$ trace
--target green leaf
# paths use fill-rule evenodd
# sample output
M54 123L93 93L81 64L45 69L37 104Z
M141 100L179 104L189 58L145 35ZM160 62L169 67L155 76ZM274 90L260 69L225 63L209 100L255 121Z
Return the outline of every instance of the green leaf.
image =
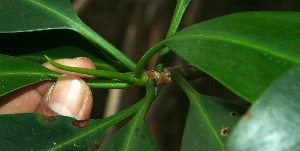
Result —
M101 139L104 133L108 126L104 120L75 121L73 118L60 116L54 117L47 117L40 114L15 114L11 115L0 115L0 119L1 127L0 148L3 150L88 150L92 147L95 150L99 145Z
M47 62L46 58L43 56L46 55L52 58L52 59L71 58L82 57L86 57L92 60L98 70L113 71L118 71L117 68L113 67L112 64L113 64L117 65L114 63L108 64L110 63L106 62L106 58L105 60L99 57L97 57L87 51L85 51L77 47L67 46L64 46L56 48L42 51L37 51L39 52L24 55L20 55L19 57L33 61L38 63L42 63Z
M190 101L190 106L184 131L183 138L181 146L181 151L200 150L222 150L224 147L224 142L230 133L233 126L244 112L246 108L218 98L207 96L202 95L197 92L180 74L176 73L172 73L172 78L182 87L184 91L187 95Z
M50 80L54 77L58 77L60 75L59 74L48 69L36 63L22 59L14 57L4 55L0 54L0 76L1 80L0 87L0 96L2 96L6 94L15 90L31 84L46 80Z
M155 94L153 81L149 80L148 80L146 84L146 89L147 91L146 96L139 102L143 102L142 106L141 107L138 112L130 122L122 128L114 135L102 146L101 145L100 150L106 150L111 151L113 150L118 151L122 150L123 151L138 151L142 150L149 151L154 151L159 150L158 146L155 144L145 126L144 121L144 117L151 104L154 99Z
M272 86L269 90L257 100L250 109L245 115L235 128L232 134L229 138L227 149L231 151L238 151L261 150L284 151L288 150L291 151L295 151L300 149L300 131L299 127L300 123L299 119L300 119L300 92L300 66L299 66L289 71L281 78L276 82Z
M116 48L81 21L76 14L69 0L21 0L9 0L11 1L4 0L0 0L1 5L1 9L6 10L0 15L2 20L5 20L5 22L1 22L0 27L0 33L4 33L25 32L46 30L55 29L67 29L75 31L79 33L97 46L103 48L103 50L115 58L130 70L134 70L136 64L128 58Z
M160 149L158 147L152 139L146 127L145 126L143 121L141 121L137 123L135 123L131 121L131 122L126 125L121 129L114 135L102 146L100 148L101 151L121 151L119 150L126 151L141 151L139 150L148 151L155 151Z
M222 83L237 94L244 98L250 102L254 102L274 81L286 71L298 64L300 60L300 32L299 28L300 24L300 13L296 12L249 12L243 13L233 14L206 21L184 29L165 41L164 44L173 50L177 54L193 65L207 73Z
M45 55L49 56L55 59L64 58L87 57L91 59L99 70L118 71L114 68L121 66L110 60L106 56L99 52L95 46L87 41L79 34L69 30L50 30L48 31L16 33L13 34L9 33L4 34L0 34L0 40L2 44L0 49L0 53L10 55L18 56L41 64L47 61L44 56Z
M24 1L16 0L11 0L9 1L5 0L1 0L1 9L6 10L1 13L1 18L6 21L0 24L0 32L4 33L17 32L33 31L55 29L74 29L82 27L82 21L78 18L69 1L67 0L22 0Z
M0 115L0 119L1 127L0 131L1 135L0 140L0 148L4 150L88 150L95 150L99 147L100 141L105 131L110 127L129 117L137 112L141 107L143 102L139 102L124 110L102 120L98 120L78 121L74 119L69 117L59 116L44 116L40 114L22 114ZM22 145L18 144L18 142L22 142Z
M137 112L141 107L143 102L138 102L130 107L118 113L104 119L100 120L93 120L91 119L87 121L78 121L74 119L69 117L59 116L44 116L40 114L22 114L0 115L0 119L1 127L0 148L4 150L89 150L95 150L99 147L100 141L105 131L110 127L129 117ZM21 145L17 143L15 142L22 142Z

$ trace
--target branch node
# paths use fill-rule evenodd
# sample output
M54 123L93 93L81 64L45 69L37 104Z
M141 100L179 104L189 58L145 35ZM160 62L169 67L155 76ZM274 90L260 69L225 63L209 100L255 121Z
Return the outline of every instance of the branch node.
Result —
M170 76L171 74L171 72L165 68L162 73L160 73L156 71L152 70L148 71L145 72L147 76L147 79L146 80L150 79L154 79L156 83L157 86L160 86L169 84L173 83L173 82Z
M147 74L146 82L148 79L152 79L156 81L156 86L160 86L169 84L173 83L173 81L171 77L171 72L174 71L178 72L183 75L186 79L190 80L192 79L196 79L200 77L207 77L207 75L203 72L199 70L193 66L189 64L183 64L173 67L168 67L164 68L162 73L160 73L156 71L153 70L145 71L146 76Z

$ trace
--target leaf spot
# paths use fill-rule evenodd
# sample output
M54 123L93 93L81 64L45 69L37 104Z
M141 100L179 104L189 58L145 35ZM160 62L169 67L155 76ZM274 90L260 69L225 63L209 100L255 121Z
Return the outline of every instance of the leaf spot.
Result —
M229 114L232 114L230 115L234 117L237 116L237 113L234 111L233 111Z
M90 144L90 151L95 151L99 148L99 144L95 142L94 142Z
M146 138L144 134L141 135L142 139L146 139Z
M71 125L76 126L80 128L83 128L87 126L87 120L76 120L71 123L73 124Z
M221 131L221 135L223 136L227 136L229 133L229 127L226 127L222 126Z
M145 135L142 133L141 133L139 128L136 128L135 130L136 136L140 136L142 139L146 139Z
M251 118L251 114L252 113L248 112L244 115L246 119L250 119Z
M43 115L42 121L51 121L52 122L56 120L57 119L56 116L49 116L45 115L44 117Z

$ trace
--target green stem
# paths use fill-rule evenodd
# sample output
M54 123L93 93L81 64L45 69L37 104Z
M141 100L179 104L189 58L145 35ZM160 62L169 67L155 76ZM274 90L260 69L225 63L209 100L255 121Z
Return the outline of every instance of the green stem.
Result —
M187 95L188 97L192 97L192 95L190 94L197 93L198 93L191 85L181 74L176 71L172 71L171 74L172 79L177 82ZM189 101L193 102L194 100L192 99Z
M84 37L88 37L88 40L95 44L97 46L101 48L110 55L116 59L131 71L134 71L136 64L119 50L114 46L106 40L93 30L91 28L84 24L85 26L84 28L80 28L78 32L80 32Z
M135 86L135 85L130 84L118 81L112 80L101 80L103 81L91 82L87 81L88 86L94 88L109 89L122 89L130 87Z
M116 124L131 116L136 113L141 109L142 105L152 99L153 101L154 97L154 85L152 80L148 80L145 86L146 88L146 94L144 98L137 103L130 107L109 117L103 120L107 121L105 123L109 126L115 125Z
M149 80L148 79L147 84L151 84L151 89L147 89L147 93L145 97L142 99L144 100L142 105L138 112L136 113L134 117L130 122L130 126L128 131L129 132L122 137L124 137L128 138L123 146L123 150L126 151L132 150L130 148L130 147L134 140L136 128L140 128L141 125L144 125L144 118L153 101L155 98L154 86L154 82L153 80Z
M156 94L155 96L154 81L150 79L150 80L147 81L148 87L150 88L146 89L147 91L146 96L142 99L145 99L145 101L142 106L140 110L139 109L138 117L136 118L141 119L143 119L145 116L152 103L155 98Z
M177 0L177 2L174 14L172 18L172 20L169 29L167 33L166 38L168 38L177 32L178 29L183 15L190 1L191 0ZM164 65L170 52L170 49L166 47L160 52L160 54L156 62L155 69L158 72L162 72ZM156 87L155 89L156 95L158 95L160 91L160 87Z
M146 52L142 57L137 64L134 74L135 74L135 78L138 79L142 77L142 74L144 69L148 62L151 58L152 57L165 46L161 44L163 43L159 43L153 47Z
M177 0L177 3L173 17L168 31L166 38L168 38L177 32L178 29L183 15L190 1L191 0ZM168 48L164 48L160 53L160 54L156 63L155 70L162 73L163 65L165 62L170 51L170 49Z
M136 81L133 73L123 73L107 71L98 70L83 68L73 67L67 66L57 63L49 58L50 57L45 56L49 63L55 67L63 70L68 71L80 73L91 75L93 75L97 77L100 77L113 79L117 79L125 81L129 83L134 83Z

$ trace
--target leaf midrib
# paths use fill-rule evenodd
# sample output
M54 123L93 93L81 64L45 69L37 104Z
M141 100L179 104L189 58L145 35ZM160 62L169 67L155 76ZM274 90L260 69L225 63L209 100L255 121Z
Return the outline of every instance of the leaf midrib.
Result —
M52 150L50 151L58 150L68 145L69 144L70 144L77 141L78 140L90 135L91 134L98 131L105 131L109 126L109 122L105 123L104 121L99 121L99 124L95 124L95 126L90 128L90 129L84 132L79 135L76 135L75 133L75 137L72 137L72 139L68 139L65 141L61 141L60 145L58 145L50 149L49 150L49 151Z
M200 111L203 118L203 119L208 127L207 128L212 130L213 135L214 135L217 140L218 144L222 147L224 147L224 145L222 141L216 131L212 124L212 123L209 118L206 114L204 110L199 102L197 102L198 98L202 101L203 101L203 98L197 97L195 97L191 94L187 93L188 97L189 96L191 102L190 109L193 106L198 110ZM196 94L199 95L198 92L197 92L193 90L190 90L194 93L198 93Z
M186 94L188 97L190 101L190 111L192 107L195 107L196 110L200 111L200 115L207 126L207 129L210 129L212 132L214 137L217 141L220 146L223 147L225 146L214 128L209 118L206 114L204 108L200 105L203 105L203 103L197 101L198 99L203 102L204 101L202 95L197 92L180 74L175 72L174 74L173 72L174 79L180 86Z
M202 34L200 35L195 35L179 36L175 36L169 39L166 39L165 42L171 41L174 40L179 40L183 41L187 39L193 39L198 40L198 41L202 39L204 40L217 41L215 42L220 41L220 43L231 43L245 47L251 48L256 51L262 54L267 53L267 54L276 58L279 58L295 64L299 63L299 59L293 58L291 57L289 58L281 54L277 53L273 52L275 51L270 51L270 49L265 47L266 46L258 45L251 45L248 43L247 42L223 35L218 36L216 35L206 35Z
M119 119L116 122L116 117L113 118L113 116L118 116L116 115L114 115L112 116L101 120L96 120L98 124L96 124L88 130L84 132L79 135L77 135L71 139L65 140L67 141L61 141L64 142L64 143L54 147L55 148L51 148L51 150L58 150L63 147L68 145L69 144L87 136L88 136L96 131L100 131L104 132L105 131L110 127L113 125L115 125ZM134 105L135 106L143 102L139 102ZM98 136L101 137L103 136ZM123 110L122 112L124 112ZM124 118L123 119L124 121Z
M42 4L37 2L34 0L28 0L31 1L33 5L34 4L41 8L43 8L55 14L56 14L62 18L68 21L70 26L74 28L70 28L66 27L66 29L71 29L75 31L76 31L82 35L89 36L85 38L89 38L94 39L91 37L95 37L95 33L91 32L92 30L87 27L77 16L74 16L76 20L75 22L74 19L72 19L66 16L58 11L54 9L52 9ZM99 38L97 34L96 38ZM75 26L76 28L73 27Z
M42 4L37 2L34 0L28 0L32 2L32 4L34 4L40 7L41 8L43 8L55 14L56 14L62 18L66 20L68 20L66 21L73 23L70 25L75 25L80 28L80 25L73 21L73 20L66 16L61 13L59 13L59 11L52 9Z

